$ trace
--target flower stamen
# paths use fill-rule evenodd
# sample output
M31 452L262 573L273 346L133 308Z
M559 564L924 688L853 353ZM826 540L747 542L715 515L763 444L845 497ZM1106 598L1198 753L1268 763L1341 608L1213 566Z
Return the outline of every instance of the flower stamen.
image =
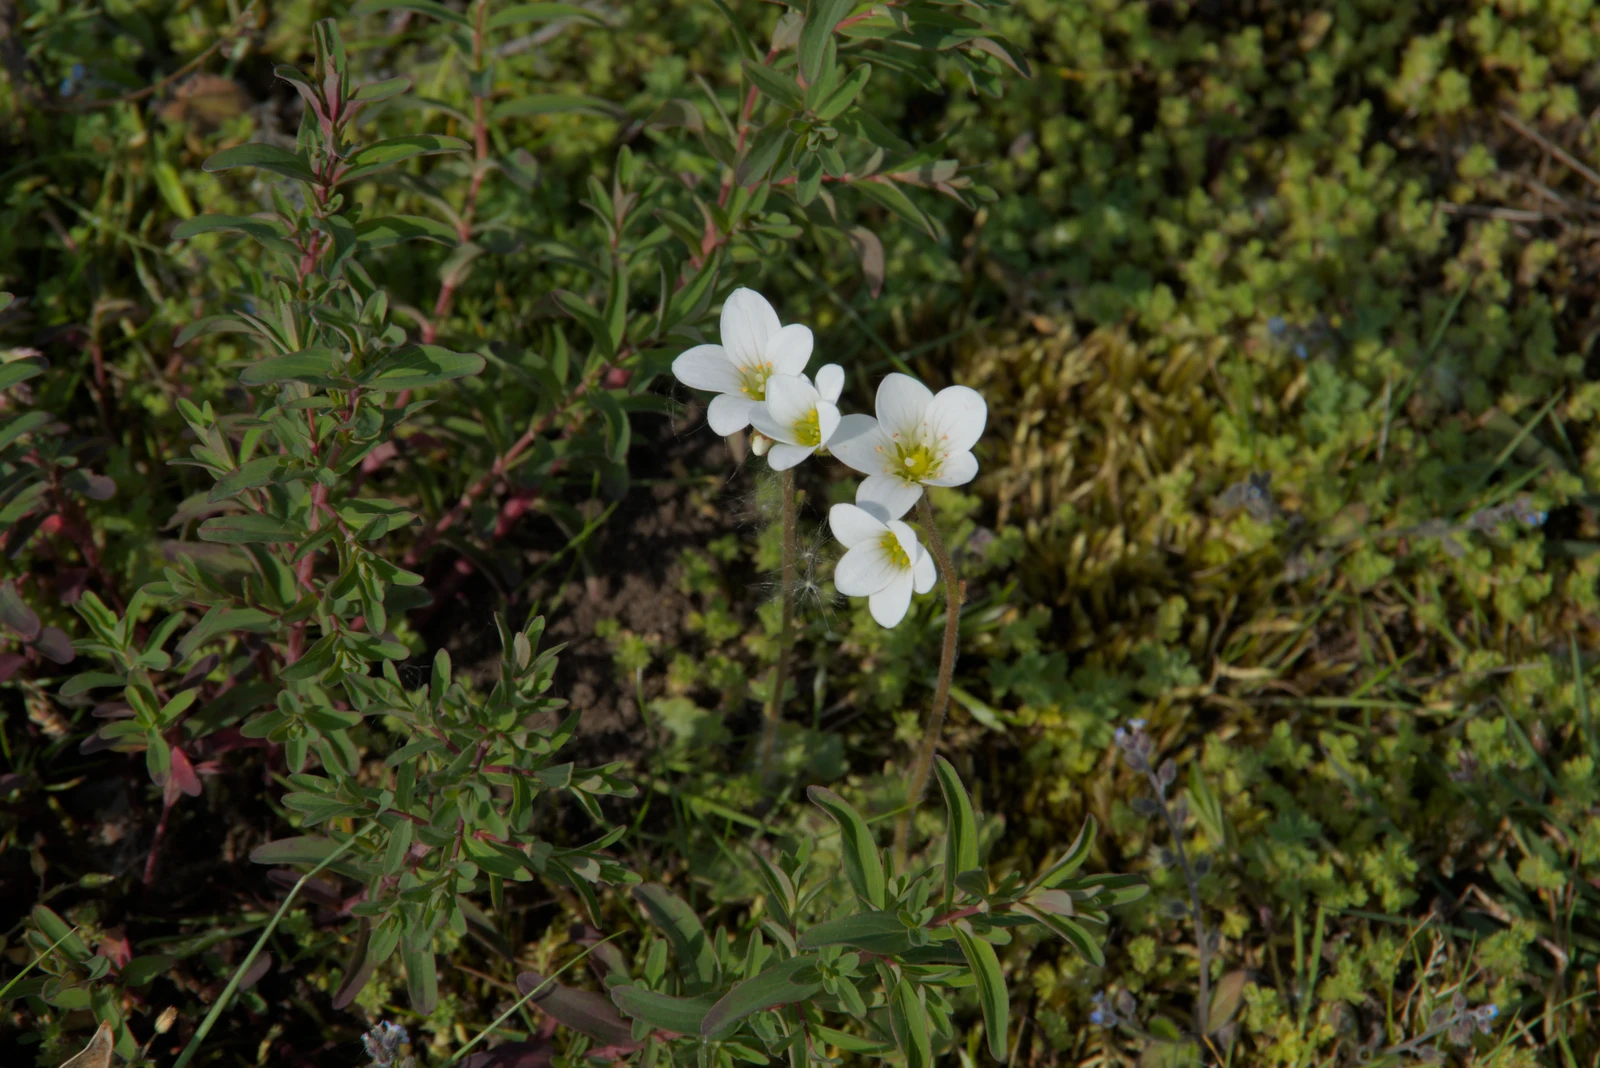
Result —
M911 568L911 561L908 554L893 531L886 531L880 538L880 546L893 565L902 570L907 570Z
M817 447L822 443L819 412L814 406L807 414L793 424L793 428L796 443L802 446Z

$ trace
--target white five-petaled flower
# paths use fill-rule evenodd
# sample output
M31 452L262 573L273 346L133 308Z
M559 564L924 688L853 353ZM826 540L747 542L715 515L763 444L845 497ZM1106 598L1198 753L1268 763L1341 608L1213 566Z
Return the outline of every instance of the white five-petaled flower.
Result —
M686 350L673 361L673 374L688 387L716 392L707 412L708 423L719 435L728 436L749 425L752 410L766 399L768 381L774 374L800 375L810 358L814 341L809 327L799 324L782 325L768 300L749 288L738 288L726 299L720 316L721 344L702 344Z
M986 420L986 405L980 394L965 386L950 386L935 395L912 376L892 372L881 382L876 399L877 416L845 415L829 443L829 450L844 464L867 475L857 492L857 504L876 504L894 519L903 516L918 500L925 486L955 486L967 483L977 474L978 463L970 450L982 434Z
M771 469L781 471L795 466L827 443L842 420L836 403L844 385L844 371L840 365L828 364L818 370L814 386L805 376L774 373L767 381L765 402L754 407L750 414L751 425L773 443L765 450Z
M829 511L829 524L834 536L847 550L836 566L834 580L836 591L847 596L867 597L872 617L885 628L897 625L907 612L913 592L926 593L935 585L936 571L932 556L919 542L913 529L898 519L884 519L865 508L847 504L836 504Z

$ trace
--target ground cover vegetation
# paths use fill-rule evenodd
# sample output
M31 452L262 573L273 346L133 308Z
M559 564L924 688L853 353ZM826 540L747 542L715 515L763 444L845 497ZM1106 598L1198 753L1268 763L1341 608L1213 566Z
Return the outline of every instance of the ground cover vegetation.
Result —
M1596 726L1596 219L1600 193L1600 11L1583 2L1217 3L633 0L314 3L0 0L0 1041L7 1064L430 1065L897 1063L1256 1065L1600 1064L1600 726Z

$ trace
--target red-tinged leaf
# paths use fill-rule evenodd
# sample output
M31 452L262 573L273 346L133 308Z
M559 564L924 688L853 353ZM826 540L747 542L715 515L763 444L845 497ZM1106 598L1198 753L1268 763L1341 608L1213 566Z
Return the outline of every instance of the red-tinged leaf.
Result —
M41 622L38 616L21 598L12 582L0 583L0 622L16 633L26 641L33 641L39 636L41 629Z
M60 629L52 626L43 628L34 645L43 656L57 664L66 664L72 662L76 655L68 635Z
M587 1035L605 1044L633 1049L640 1045L633 1040L631 1026L621 1015L610 999L598 993L567 987L547 979L538 972L524 971L517 976L516 982L519 992L524 995L539 989L529 1001L561 1024Z
M201 795L202 786L190 760L181 747L174 746L171 751L171 775L178 788L187 796L194 797Z
M0 684L11 678L27 661L26 657L16 653L0 653Z

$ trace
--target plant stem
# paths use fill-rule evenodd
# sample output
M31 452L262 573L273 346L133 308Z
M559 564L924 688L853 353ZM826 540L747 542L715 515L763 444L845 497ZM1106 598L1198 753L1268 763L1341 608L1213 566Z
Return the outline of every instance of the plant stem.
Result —
M1199 994L1195 1014L1198 1032L1202 1038L1209 1033L1209 940L1203 916L1197 874L1187 855L1183 842L1183 834L1166 796L1167 785L1162 780L1157 770L1149 769L1146 773L1154 788L1173 843L1176 855L1184 874L1190 900L1192 917L1196 930L1199 977Z
M908 849L911 820L924 794L944 724L955 662L958 654L959 613L964 597L964 583L958 579L939 533L928 495L926 490L917 502L918 515L946 588L946 618L938 678L932 708L925 726L923 742L912 772L905 810L896 821L894 851L897 869L904 867Z
M780 647L773 675L773 686L766 713L760 757L760 768L764 777L770 774L774 755L793 636L792 632L796 546L796 505L793 468L782 471L782 554Z
M359 835L354 835L324 858L298 880L263 931L255 944L235 970L220 996L216 1000L173 1066L173 1068L185 1068L199 1050L206 1037L235 994L243 977L256 959L305 884L340 857L356 840Z

